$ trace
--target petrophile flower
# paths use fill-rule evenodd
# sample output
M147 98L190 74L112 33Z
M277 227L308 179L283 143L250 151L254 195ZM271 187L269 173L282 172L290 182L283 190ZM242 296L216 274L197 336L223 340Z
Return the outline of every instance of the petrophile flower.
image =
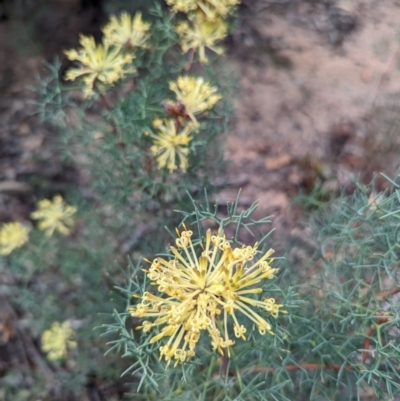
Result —
M149 32L151 24L146 22L143 22L141 13L136 13L134 17L132 17L124 11L119 18L112 16L109 23L103 28L104 38L104 42L113 45L121 46L128 45L132 47L146 47L146 43L149 37L150 37Z
M262 285L263 279L272 279L277 269L270 267L272 250L267 252L254 262L257 251L257 245L233 249L222 233L212 235L211 230L207 231L205 241L194 244L191 239L193 232L186 229L177 235L176 246L170 246L171 256L170 261L160 257L153 260L147 273L152 285L158 286L158 291L165 296L158 296L145 291L141 303L129 309L132 316L152 319L145 320L139 328L146 332L156 328L158 332L149 341L154 343L164 338L169 338L160 348L160 359L164 358L168 364L174 359L175 363L184 362L195 356L196 346L202 331L208 332L213 349L224 355L225 351L230 356L230 348L234 343L228 328L233 326L234 337L246 340L246 327L238 319L239 314L243 315L255 325L262 336L267 333L273 334L271 324L257 312L257 307L276 319L283 305L276 303L274 298L255 299L252 295L263 293Z
M182 12L187 13L194 11L201 11L209 21L214 20L219 17L226 17L232 10L233 6L239 4L240 0L166 0L166 2L173 10Z
M145 132L154 139L151 151L156 158L159 169L166 168L171 172L178 168L178 163L181 170L186 171L188 164L188 158L189 150L188 146L192 138L191 133L195 127L193 123L189 123L184 126L180 132L175 121L171 119L155 119L152 124L157 131L156 135L151 132Z
M214 106L222 97L217 92L217 88L212 86L201 77L179 76L176 82L170 82L169 87L174 92L179 103L184 105L186 114L195 122L197 122L195 115L200 114L214 107Z
M205 53L205 49L208 48L220 55L224 52L222 46L216 46L216 43L225 38L227 34L227 24L222 19L217 18L213 21L209 21L205 19L197 12L191 21L184 21L178 24L175 29L180 38L180 44L183 51L185 53L192 49L199 52L199 61L202 63L207 63L208 59Z
M22 246L28 241L28 237L29 229L20 223L18 222L14 222L8 223L2 225L0 229L0 255L6 255L10 254L14 250Z
M69 69L66 74L65 79L74 81L81 76L84 87L83 92L86 97L91 97L94 93L94 88L100 89L104 86L110 85L136 70L130 65L135 55L122 53L120 46L111 46L106 43L103 45L96 45L94 38L89 36L80 35L80 43L82 47L78 50L72 49L64 52L68 59L74 61L78 61L82 66Z
M37 207L39 208L35 212L31 213L31 219L39 220L38 229L45 231L45 235L49 237L56 231L57 231L64 235L69 235L71 229L74 225L74 221L73 217L78 209L74 207L66 204L60 195L56 195L52 201L45 199L39 201Z
M72 340L74 333L70 325L70 321L66 321L60 324L59 322L54 322L49 330L44 331L41 338L42 346L42 350L46 353L49 360L58 360L67 357L67 350L70 349L76 348L77 344L76 342Z

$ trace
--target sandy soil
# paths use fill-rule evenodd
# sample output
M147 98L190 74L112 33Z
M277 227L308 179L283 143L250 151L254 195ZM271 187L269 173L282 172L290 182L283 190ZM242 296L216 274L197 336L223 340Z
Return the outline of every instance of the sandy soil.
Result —
M365 147L379 144L370 136L376 136L377 120L376 112L392 93L400 90L400 32L398 22L400 18L400 2L392 2L389 8L387 2L372 0L337 1L329 5L318 2L291 1L282 6L266 7L266 2L250 2L242 14L232 48L236 67L240 73L240 92L236 101L237 126L228 140L228 157L233 160L232 176L240 178L244 197L250 199L259 198L262 208L274 212L287 208L289 200L288 195L295 194L300 187L308 187L317 177L325 181L328 189L337 189L338 184L351 187L350 181L359 171L368 170L365 179L370 179L372 171L385 170L391 174L398 168L397 157L387 160L382 146L373 147L374 161L367 157L372 150ZM231 199L235 191L224 191L221 202ZM378 141L386 141L384 131Z

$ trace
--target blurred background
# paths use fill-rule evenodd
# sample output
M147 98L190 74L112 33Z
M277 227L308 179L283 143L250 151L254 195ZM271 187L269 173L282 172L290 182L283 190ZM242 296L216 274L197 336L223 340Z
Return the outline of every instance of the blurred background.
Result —
M351 193L355 188L354 180L369 184L376 173L395 174L399 166L400 138L400 1L352 0L243 0L231 34L226 42L227 49L223 63L238 76L238 87L235 98L234 127L226 138L226 158L230 161L224 179L229 185L215 196L215 201L222 205L235 200L238 189L242 189L241 206L247 206L260 199L259 217L272 214L277 238L303 238L303 232L297 221L304 211L340 192ZM78 33L90 34L100 38L100 29L111 15L125 9L132 13L140 9L145 16L154 0L0 0L0 223L27 219L38 199L78 188L83 191L89 186L87 175L67 160L58 145L57 131L37 116L34 102L35 94L31 87L37 85L39 75L45 74L45 63L60 59L62 72L69 66L62 51L78 46ZM16 389L13 394L0 389L0 400L79 399L69 393L32 397L32 393L16 391L27 378L17 373L39 362L29 353L37 347L38 334L33 327L31 340L24 327L26 311L12 308L7 302L8 293L2 288L10 285L8 275L0 270L0 381ZM82 399L93 401L108 399L119 400L127 389L123 380L119 378L120 366L106 378L98 377L94 367L89 366L76 374L76 381L82 388ZM375 181L377 191L385 189L389 183L377 174ZM292 207L292 199L301 200ZM28 349L21 349L21 340Z

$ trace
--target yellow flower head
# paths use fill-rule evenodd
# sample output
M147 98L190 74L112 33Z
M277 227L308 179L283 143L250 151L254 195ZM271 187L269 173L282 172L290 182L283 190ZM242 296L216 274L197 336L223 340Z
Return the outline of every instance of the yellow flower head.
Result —
M50 329L43 332L41 339L42 345L42 349L47 355L49 360L58 360L63 358L67 356L67 352L68 348L71 349L76 348L77 344L76 342L71 340L75 332L71 329L69 320L64 322L62 323L57 322L53 323Z
M219 17L226 17L232 10L234 6L240 3L240 0L166 0L166 3L175 11L179 11L185 13L189 13L193 11L201 11L205 16L207 20L211 21L216 19Z
M223 355L225 350L230 355L229 347L235 343L229 336L228 325L232 325L235 337L245 339L246 327L239 322L237 316L240 313L247 317L257 327L260 334L273 333L270 324L256 312L255 307L268 312L273 318L277 317L283 305L277 304L274 298L257 300L248 296L252 294L259 294L263 292L261 284L264 279L272 279L277 270L270 267L272 250L268 251L257 262L252 262L257 253L257 245L233 249L223 234L212 235L210 230L207 231L204 243L193 244L191 240L192 232L184 229L176 240L176 248L171 246L171 259L167 260L160 257L154 259L147 273L152 285L157 285L159 290L165 297L157 296L149 292L143 294L141 303L129 309L132 316L143 318L155 318L154 322L146 319L139 328L146 332L159 327L159 333L152 337L150 342L154 343L165 337L170 337L165 345L160 347L160 360L163 356L169 365L173 358L177 363L186 361L195 355L195 349L202 330L206 331L210 337L212 347Z
M214 106L222 97L217 92L217 88L212 86L201 77L179 76L176 82L170 82L169 87L174 92L179 103L184 105L185 111L195 123L196 121L195 115L200 114L214 107Z
M87 98L94 94L94 88L100 89L117 81L122 78L127 74L135 71L131 64L132 60L134 59L134 55L121 53L121 46L110 47L107 43L103 45L96 45L94 38L89 36L80 35L80 43L82 47L78 50L72 49L64 52L68 59L74 61L79 61L82 65L78 68L72 68L66 72L65 79L73 81L81 76L84 87L83 93Z
M206 47L214 51L219 55L223 53L223 48L215 44L225 38L227 34L227 24L222 19L217 18L213 21L208 21L202 17L199 13L197 13L190 22L185 21L178 24L175 29L180 38L180 44L184 53L188 52L191 49L197 50L199 54L199 61L202 63L207 63L208 59L205 53L205 49Z
M112 16L109 23L103 28L104 38L104 42L113 45L121 46L128 45L132 47L146 47L146 42L150 35L148 34L151 24L142 21L142 17L140 12L133 17L124 11L119 18Z
M188 156L189 150L188 145L193 137L189 136L196 126L192 123L187 123L179 133L176 121L169 119L156 119L153 121L153 125L157 130L157 134L146 132L149 135L154 139L151 151L156 158L159 169L166 168L171 172L178 168L178 158L179 162L179 168L186 172L188 164Z
M28 241L28 237L29 229L17 221L12 223L7 223L2 226L0 230L0 255L6 255L10 254L13 250L22 246Z
M38 225L38 229L45 231L45 235L49 237L56 231L57 231L64 235L69 235L71 229L74 225L73 217L77 210L76 208L66 204L60 195L56 195L52 201L45 199L38 202L38 210L32 213L31 214L31 218L40 221Z

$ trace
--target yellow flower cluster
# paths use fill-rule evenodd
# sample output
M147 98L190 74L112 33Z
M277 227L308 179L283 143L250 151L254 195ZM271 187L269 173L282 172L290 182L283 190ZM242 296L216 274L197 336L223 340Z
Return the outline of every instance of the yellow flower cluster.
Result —
M49 237L56 231L60 232L61 234L68 235L71 229L74 225L73 217L77 210L76 208L65 204L61 196L58 195L53 198L53 202L47 199L44 199L38 202L38 209L31 214L31 218L40 221L38 227L41 230L45 231L45 235ZM18 222L4 223L0 229L0 255L8 255L16 249L21 247L29 240L29 228Z
M220 17L226 18L230 12L231 13L234 7L239 4L240 0L166 0L166 3L175 11L179 11L188 14L196 11L200 12L204 15L207 20L212 21Z
M112 16L109 23L103 28L104 38L104 42L110 45L122 46L126 45L132 47L147 47L147 42L150 36L149 32L151 25L150 23L143 22L141 14L139 11L133 18L127 12L121 13L119 20L116 16Z
M2 226L0 230L0 255L8 255L14 250L24 245L28 241L28 237L29 229L20 223L18 222L13 222L11 223L7 223Z
M56 195L52 201L45 199L39 201L37 207L39 208L35 212L31 213L31 218L34 219L39 220L38 229L45 231L45 235L49 237L56 231L64 235L69 235L71 229L74 225L73 217L78 209L75 208L66 204L60 195Z
M188 21L184 21L178 24L175 29L180 38L180 44L183 52L186 53L191 49L199 54L199 62L205 64L209 61L206 55L206 47L220 55L224 52L223 47L215 45L226 37L228 28L226 23L220 18L210 21L206 20L201 14L196 14Z
M119 47L113 47L108 44L104 44L96 45L94 38L81 35L80 40L81 47L78 51L74 49L65 52L68 59L74 61L80 61L81 67L68 70L64 79L73 81L82 76L83 90L84 97L89 97L93 95L95 90L103 89L104 86L112 84L125 76L129 73L133 73L134 69L130 64L134 58L133 54L122 54Z
M184 21L178 24L175 29L180 38L180 44L184 53L186 53L190 50L199 53L199 61L207 64L206 47L220 55L223 53L223 48L215 44L224 39L227 35L228 27L224 20L241 0L166 0L167 4L174 10L188 14L189 21Z
M194 125L189 123L179 132L176 122L172 119L155 119L153 122L153 126L157 131L156 135L151 132L146 132L146 134L151 136L154 140L151 149L152 154L156 157L159 169L166 168L171 172L177 169L177 158L179 161L179 168L184 171L186 171L188 164L188 154L189 152L188 145L192 138L190 135L194 128Z
M132 52L133 47L145 47L149 36L148 32L150 28L150 24L142 21L140 12L132 18L126 13L122 13L120 18L112 17L110 21L103 29L104 39L102 44L96 44L94 37L81 35L80 40L81 47L77 50L73 49L65 51L67 58L72 61L79 61L80 67L69 69L66 74L65 79L74 81L80 77L83 85L83 93L85 97L90 97L94 95L95 91L103 90L112 84L130 74L134 73L135 69L132 65L135 56Z
M152 285L157 285L159 293L165 293L166 297L157 296L150 292L144 292L141 303L128 309L132 316L142 318L155 318L154 322L146 319L138 328L146 332L156 328L158 332L149 342L154 343L167 336L168 341L160 347L160 359L164 358L168 365L173 358L176 364L187 361L195 355L196 347L202 331L208 332L213 349L224 355L224 351L230 356L230 348L235 342L230 338L228 327L233 323L234 337L246 340L246 327L237 320L239 313L249 319L257 328L260 334L273 334L270 323L256 312L256 307L273 317L277 317L283 305L276 303L275 298L254 299L250 295L263 293L261 284L264 279L272 279L278 270L270 267L272 250L268 251L257 262L252 262L257 252L257 245L233 249L222 233L213 236L209 229L206 234L205 243L198 243L194 245L191 239L193 232L186 229L177 235L176 247L171 246L171 261L160 257L153 260L147 273Z
M57 322L53 323L50 329L43 332L41 338L42 346L42 350L47 353L48 359L53 361L61 359L67 357L67 350L70 349L76 348L77 344L76 342L71 340L73 338L74 332L71 327L69 321L66 321L62 323Z
M157 131L157 133L145 132L154 139L151 149L152 153L156 158L159 169L166 168L171 172L178 168L178 163L181 170L186 171L189 163L188 158L189 150L188 146L193 137L191 135L199 125L195 116L210 110L222 98L217 92L217 88L212 86L201 77L179 76L176 82L170 82L170 89L176 94L176 101L168 100L163 102L164 106L175 118L162 120L157 118L153 122L153 126ZM190 118L192 122L185 122L185 118Z
M170 90L175 93L177 101L184 106L186 112L193 122L197 123L195 116L213 108L218 101L222 98L220 94L217 93L217 88L212 86L201 77L179 76L176 82L170 82L169 84Z

